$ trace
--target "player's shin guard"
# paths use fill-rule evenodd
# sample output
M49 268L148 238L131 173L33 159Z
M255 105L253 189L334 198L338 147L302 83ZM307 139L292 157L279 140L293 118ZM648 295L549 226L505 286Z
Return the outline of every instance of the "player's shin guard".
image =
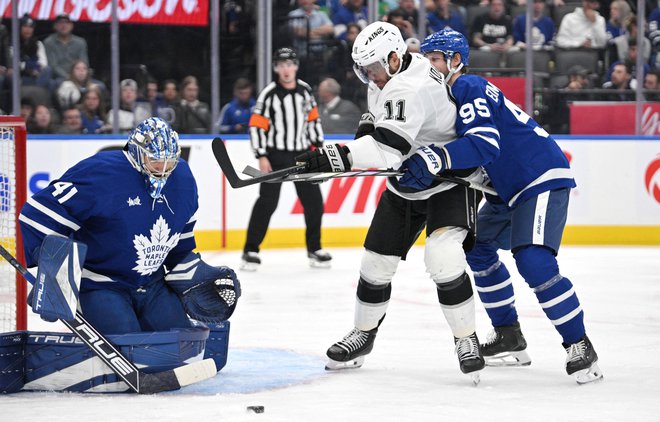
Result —
M518 319L515 304L514 291L509 272L505 266L499 259L496 247L488 243L478 241L472 251L467 254L467 259L474 276L476 288L482 303L494 327L512 326Z
M549 249L539 246L530 246L514 253L518 270L525 280L533 290L543 310L562 337L564 343L571 344L580 340L586 334L583 320L583 312L571 281L559 274L559 270L554 256Z
M446 283L436 283L438 298L445 317L454 335L454 340L460 368L463 373L469 374L476 385L479 381L478 371L484 368L484 360L481 355L479 342L475 330L474 300L472 288L469 276L465 272L454 280Z

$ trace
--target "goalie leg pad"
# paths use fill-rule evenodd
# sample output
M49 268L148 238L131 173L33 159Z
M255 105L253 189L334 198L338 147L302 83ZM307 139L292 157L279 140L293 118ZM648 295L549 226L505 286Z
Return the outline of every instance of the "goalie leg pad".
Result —
M73 320L77 308L81 275L87 249L85 244L61 236L49 235L44 240L41 246L39 255L37 281L31 294L31 305L33 310L45 320L54 321L58 319Z
M24 331L2 334L0 334L0 393L12 393L20 391L23 387L25 382L25 349L28 332Z
M216 368L218 372L226 365L228 352L228 342L230 330L230 322L228 321L218 323L211 323L207 324L210 331L206 344L204 356L204 359L210 358L214 360L216 365Z
M234 271L228 267L214 267L204 262L198 253L190 253L183 261L176 266L166 275L165 279L169 286L179 295L188 314L192 318L204 322L215 323L225 321L232 315L236 307L237 301L241 294L240 283Z

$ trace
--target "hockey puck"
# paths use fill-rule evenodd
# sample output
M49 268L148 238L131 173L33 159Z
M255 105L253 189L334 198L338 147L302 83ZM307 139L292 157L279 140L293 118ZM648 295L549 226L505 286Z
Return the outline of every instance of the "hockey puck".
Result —
M264 406L247 406L247 410L256 413L264 413L265 410Z

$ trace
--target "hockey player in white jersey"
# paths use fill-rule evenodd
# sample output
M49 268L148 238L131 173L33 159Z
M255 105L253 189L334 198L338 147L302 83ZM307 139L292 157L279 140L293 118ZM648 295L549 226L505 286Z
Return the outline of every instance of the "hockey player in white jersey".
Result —
M404 257L426 225L425 266L436 286L439 303L453 334L461 371L470 375L478 383L478 373L484 366L475 329L474 300L464 249L469 250L473 245L476 210L482 195L476 191L449 183L435 182L422 191L401 187L396 178L390 178L379 202L365 240L356 300L354 327L346 336L327 350L327 369L357 368L363 364L365 356L371 352L378 329L385 316L391 293L391 282L400 260ZM398 28L386 22L375 22L366 27L357 37L352 54L357 75L365 83L369 84L369 115L361 122L356 139L345 146L331 144L296 157L297 162L307 163L309 172L343 171L352 168L396 168L419 148L438 142L443 145L456 137L454 126L456 109L449 99L444 77L421 55L408 53ZM466 169L454 174L475 181L482 181L479 169Z
M149 118L137 126L130 136L124 150L102 151L76 164L27 201L19 217L28 267L47 265L44 261L50 255L44 252L44 239L51 234L87 245L87 256L81 272L76 273L80 287L75 297L85 318L104 334L119 334L189 328L192 324L188 317L207 322L225 321L234 310L240 291L240 285L233 270L227 267L213 267L204 263L197 253L192 252L195 247L194 228L198 206L197 186L188 165L181 157L177 133L160 118Z
M560 274L556 258L566 220L570 190L575 184L568 161L552 137L532 119L504 96L499 89L481 77L464 73L469 61L469 48L464 35L449 29L444 29L427 37L421 45L421 51L446 78L459 111L456 126L459 138L448 144L443 142L420 150L402 165L408 170L399 183L422 191L433 182L435 175L443 171L483 166L499 196L486 195L487 203L479 210L477 244L467 255L479 294L495 329L481 349L488 365L529 365L531 361L525 350L526 343L521 331L514 303L513 287L507 269L499 260L497 249L511 249L518 271L535 293L544 311L561 336L567 353L566 372L574 376L579 384L602 378L597 355L585 331L582 309L570 279Z

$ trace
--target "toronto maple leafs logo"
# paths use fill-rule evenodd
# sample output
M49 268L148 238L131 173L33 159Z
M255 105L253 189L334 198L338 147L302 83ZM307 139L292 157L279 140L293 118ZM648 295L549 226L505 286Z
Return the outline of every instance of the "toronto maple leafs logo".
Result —
M180 233L175 233L170 237L170 229L166 221L161 215L154 224L150 231L150 239L141 234L136 235L133 241L137 254L136 266L132 268L141 275L149 275L159 269L169 252L178 244Z

